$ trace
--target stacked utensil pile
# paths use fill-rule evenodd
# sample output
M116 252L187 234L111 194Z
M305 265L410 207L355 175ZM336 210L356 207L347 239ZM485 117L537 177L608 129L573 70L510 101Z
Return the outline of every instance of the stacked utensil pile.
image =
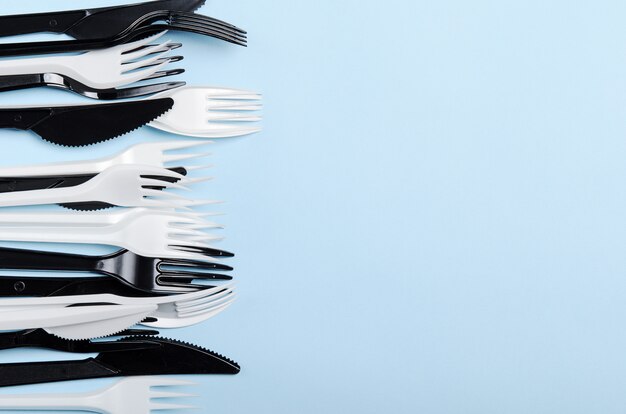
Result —
M211 142L205 139L140 143L110 157L84 161L0 168L0 207L60 204L46 209L0 211L0 241L111 245L119 249L106 256L0 247L0 270L34 270L48 272L39 276L0 276L0 331L0 348L37 347L76 353L99 353L94 359L0 364L0 386L100 377L175 374L236 374L240 368L235 362L204 348L157 336L153 328L178 328L200 323L223 311L236 299L230 266L223 261L234 255L213 245L221 238L210 232L221 227L210 219L212 214L197 209L214 201L191 199L182 191L207 178L199 173L207 166L197 163L205 154L197 149ZM246 32L223 21L195 13L205 0L162 0L136 4L92 9L21 15L0 16L0 36L40 32L62 32L75 40L0 44L0 56L35 55L44 56L0 60L0 91L46 86L66 89L91 99L115 101L105 103L0 107L0 127L30 130L51 143L72 147L94 144L117 137L145 125L175 134L199 138L233 137L259 131L261 96L255 93L231 88L185 86L181 81L131 85L138 82L179 75L185 70L168 66L184 58L170 53L182 44L163 40L166 30L190 32L246 46ZM139 413L182 406L165 402L151 402L149 398L174 397L183 395L150 391L151 386L182 385L178 381L152 378L125 379L106 389L85 395L0 397L0 407L26 408L77 409L122 413L113 400L133 401L128 412ZM67 277L66 272L92 272L100 276ZM108 336L124 337L114 341L91 341ZM151 329L133 329L138 323Z

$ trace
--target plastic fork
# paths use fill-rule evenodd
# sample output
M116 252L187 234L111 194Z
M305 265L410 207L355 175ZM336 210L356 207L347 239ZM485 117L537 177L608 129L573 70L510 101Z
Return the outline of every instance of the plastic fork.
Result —
M39 213L10 213L0 214L1 229L0 241L16 241L62 243L86 243L111 245L129 250L141 256L180 259L213 259L216 251L208 242L220 240L220 237L209 235L197 228L207 225L196 213L182 214L170 211L161 211L150 209L131 209L123 214L110 214L106 211L95 213L74 213L44 214L43 218ZM10 219L17 219L12 224Z
M97 174L112 166L126 164L138 164L155 167L168 168L179 166L184 162L208 155L208 153L171 153L175 151L205 145L212 141L194 140L192 141L172 141L143 143L135 145L114 156L85 161L37 164L33 165L0 168L0 177L54 176ZM204 168L208 166L200 166L198 167L187 167L186 170Z
M126 43L168 30L180 30L212 37L243 46L247 46L246 32L234 26L214 18L191 13L164 10L148 12L129 23L116 34L106 38L78 40L69 40L38 42L10 43L0 45L0 56L72 52L103 48ZM151 24L158 21L165 21L165 24Z
M95 256L6 248L0 246L0 269L25 270L94 272L114 278L143 291L161 294L188 292L206 288L206 285L191 283L195 280L231 280L231 276L216 272L233 270L233 268L224 264L204 261L146 257L140 256L127 250L121 250L108 255ZM230 253L222 251L216 251L216 257L232 257Z
M113 88L156 77L166 76L167 72L159 72L168 63L181 60L183 56L166 56L170 50L177 48L180 44L167 41L161 44L150 45L151 42L162 36L166 32L162 32L142 40L105 49L95 50L76 55L49 56L29 58L5 60L0 61L0 75L54 74L68 77L89 87L98 89ZM168 74L179 74L180 70Z
M183 135L206 138L213 138L239 136L254 133L262 129L258 126L247 126L251 123L260 121L261 117L257 112L262 109L261 100L261 95L250 91L229 88L213 87L186 86L166 91L154 95L149 99L171 97L174 101L174 106L167 112L147 125L172 133Z
M13 192L0 194L0 206L14 206L85 202L104 202L118 206L135 207L186 208L196 203L181 196L150 187L187 189L186 187L178 183L166 181L168 177L181 181L184 176L174 171L162 168L132 164L127 165L117 165L108 168L83 184L71 187L45 189Z
M70 314L75 307L77 312L82 312L84 307L103 306L119 312L124 306L135 308L157 306L148 314L156 321L148 322L150 326L162 328L175 328L189 326L205 320L221 312L235 301L234 284L231 283L194 292L167 296L139 297L127 297L110 294L59 296L32 298L8 298L0 299L0 329L5 330L45 328L52 326L65 326L76 331L69 336L73 338L90 338L114 334L120 326L106 327L107 319L99 314L95 317L105 325L94 330L93 326L87 331L81 326L90 322L83 320L77 327L75 323L63 323L62 316L57 316L57 309ZM141 322L144 317L135 320L131 320L125 328ZM111 320L118 317L112 315Z
M191 382L156 376L146 377L140 377L123 378L106 387L91 392L81 393L55 394L7 395L0 395L0 407L6 410L48 410L59 411L63 410L76 411L84 411L113 414L149 414L153 411L196 408L192 406L172 403L162 399L194 397L194 395L176 392L166 391L163 387L196 385Z

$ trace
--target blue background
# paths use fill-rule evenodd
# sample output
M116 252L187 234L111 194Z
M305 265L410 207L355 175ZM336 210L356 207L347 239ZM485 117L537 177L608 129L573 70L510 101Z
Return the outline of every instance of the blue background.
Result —
M233 251L241 299L226 312L200 326L164 333L220 351L243 364L241 375L230 377L199 377L202 412L213 413L590 413L622 413L626 408L625 251L626 173L626 7L623 2L509 1L297 1L210 1L200 11L248 29L250 41L247 49L187 34L173 33L167 37L184 43L183 79L191 83L249 88L264 93L264 132L253 136L220 141L212 147L215 181L196 186L196 195L223 199L224 247ZM58 149L25 132L2 131L2 165L89 158L112 154L136 142L169 138L166 134L147 129L88 149ZM4 14L103 5L101 1L3 2ZM59 91L32 90L1 95L1 103L73 102L81 99ZM5 389L3 393L86 389L108 384L108 380ZM8 351L0 354L1 361L50 356L40 351Z

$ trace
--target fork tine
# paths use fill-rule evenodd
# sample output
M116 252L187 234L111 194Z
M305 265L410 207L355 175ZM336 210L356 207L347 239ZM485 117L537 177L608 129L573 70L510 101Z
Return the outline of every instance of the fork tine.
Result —
M158 276L157 277L159 283L166 283L171 282L180 283L184 283L188 285L195 280L231 280L234 278L230 275L217 273L199 272L182 272L178 273L174 272L169 272L167 273L163 273ZM197 285L200 286L205 286L203 285Z
M114 94L111 99L119 99L126 98L139 97L153 94L177 88L185 85L187 83L178 81L180 82L166 82L134 87L111 89L112 94Z
M159 57L155 60L144 65L140 66L134 69L143 69L150 68L155 66L159 66L165 63L166 64L178 62L184 60L184 57L179 55L175 55L177 56L171 56ZM139 61L138 63L144 63L140 61ZM126 65L128 64L123 64Z
M159 403L149 402L150 410L158 411L161 410L175 410L192 409L196 409L197 407L195 406L179 404L165 403Z
M210 122L258 122L262 120L262 117L258 116L251 116L244 113L232 112L223 111L225 112L218 112L212 111L207 114L206 119Z
M163 63L150 67L129 72L121 73L119 77L124 84L130 84L135 82L147 80L154 79L153 75L158 72L162 68L167 65L167 62L163 62Z
M233 137L246 135L258 132L262 130L262 128L257 126L253 127L240 127L239 124L235 125L228 124L212 123L210 127L206 130L202 131L195 135L199 137L210 138Z
M138 69L148 67L153 67L161 65L168 62L165 60L160 63L156 63L159 59L164 57L169 51L165 50L143 59L135 60L129 60L123 63L122 62L121 71L122 73L126 73Z
M181 74L185 72L185 69L180 68L178 69L174 69L162 71L156 71L152 74L141 79L142 80L149 80L156 79L169 76L175 76Z
M163 36L168 30L164 30L155 34L139 40L122 45L121 47L123 54L130 53L146 45L147 45Z
M187 153L179 154L165 155L164 157L164 161L167 162L174 162L196 158L200 158L210 156L213 154L210 152L204 152L202 153L193 153L189 154Z
M167 50L174 50L179 48L182 47L182 43L176 42L172 42L167 44ZM157 44L147 44L149 45L144 45L132 51L137 51L145 49L156 45ZM157 50L158 53L162 50Z
M143 188L141 192L144 197L152 197L155 199L163 200L178 201L191 201L185 197L178 194L174 194L164 190L159 190Z
M186 23L195 25L199 27L215 29L227 34L237 36L243 38L247 38L247 32L233 25L209 16L192 13L179 12L170 14L168 21L170 23Z
M181 184L174 182L168 181L167 179L163 179L142 177L139 181L139 183L143 188L148 189L151 187L174 188L185 190L189 190L189 188ZM183 181L179 180L181 182Z
M211 31L223 36L243 42L247 42L247 35L217 23L193 18L181 17L170 21L170 24L186 26L197 31Z
M206 106L207 110L248 110L253 111L262 109L262 104L257 103L253 101L253 102L242 101L229 99L208 99Z
M187 178L181 180L180 182L185 185L189 185L207 181L210 181L214 179L214 177L206 176L201 177Z
M235 100L243 100L260 101L263 99L262 95L253 92L234 90L229 91L219 90L214 91L207 91L206 95L207 99Z
M188 172L197 171L195 170L209 169L214 167L214 164L203 164L205 165L201 165L187 166L185 167Z
M186 244L176 244L176 242L173 242L168 245L172 250L176 250L184 252L196 253L200 254L204 256L216 258L219 257L233 257L236 255L230 252L214 248L208 246L206 247L194 246ZM180 241L183 243L185 241Z
M172 398L198 397L198 395L194 394L182 393L178 392L166 391L159 391L151 390L149 396L151 399Z
M175 301L174 300L174 304L177 310L180 309L190 308L202 303L209 302L216 299L220 299L232 293L236 286L234 282L229 283L225 284L208 289L200 296L195 299L186 299Z
M177 162L185 160L190 160L196 158L200 158L212 155L212 153L206 152L204 153L188 153L180 154L164 155L163 158L164 162L169 163L173 162Z
M200 14L194 12L180 11L175 11L170 14L170 16L183 17L193 18L208 21L219 24L225 27L228 27L237 31L243 34L247 33L246 31L232 24L222 20L216 19L216 18Z
M169 40L161 44L147 45L143 47L137 49L131 52L121 54L121 62L123 66L138 59L146 57L153 58L155 54L162 54L168 52L167 46L171 43Z
M232 303L235 297L235 293L231 291L220 297L213 300L207 300L203 302L199 302L192 306L187 306L182 308L176 305L176 312L178 317L185 317L189 315L197 314L199 312L204 312L213 310L222 306Z
M204 314L216 312L214 314L219 313L234 303L237 298L234 293L232 295L219 301L219 303L211 303L204 306L198 306L198 307L188 311L177 311L178 318L189 318Z
M159 148L162 152L169 151L180 150L194 147L199 146L206 145L213 142L202 140L173 140L169 141L157 142L150 143L151 146L155 146Z
M166 177L175 178L179 180L185 177L184 175L168 169L156 166L142 165L140 171L141 171L139 175L142 179L149 178L149 176Z
M175 30L179 30L191 32L211 37L225 41L242 46L247 46L245 39L243 40L236 36L225 35L220 32L216 30L205 28L201 28L197 26L188 24L171 23L166 26L170 29Z
M162 270L161 266L168 266L180 268L190 268L196 270L217 270L232 271L233 269L232 267L224 264L204 261L198 260L178 259L164 258L157 264L157 268L160 272L164 272L167 270Z
M192 12L177 11L171 15L177 18L192 18L198 20L209 22L221 25L221 26L230 28L240 33L244 34L248 33L246 31L236 26L222 20L217 19L212 17L199 14Z
M206 247L192 246L185 243L185 240L173 241L171 239L167 249L178 252L187 253L193 255L188 258L198 258L198 256L209 257L213 260L217 260L221 257L232 257L236 256L232 253L220 250L213 247Z

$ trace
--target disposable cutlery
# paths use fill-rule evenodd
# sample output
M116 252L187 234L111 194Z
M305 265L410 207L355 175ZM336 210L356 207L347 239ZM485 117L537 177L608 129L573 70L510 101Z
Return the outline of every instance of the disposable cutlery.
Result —
M120 247L141 256L199 260L204 259L216 260L213 258L221 252L206 242L219 240L221 238L209 235L199 229L203 228L208 224L201 218L203 214L173 212L139 208L118 212L105 210L93 213L49 213L45 214L35 213L0 213L0 241L15 241L92 244L102 244Z
M102 351L94 358L79 360L32 362L0 364L0 386L8 386L93 378L119 377L155 375L208 374L237 374L240 370L239 364L221 355L198 346L170 339L157 337L134 337L123 338L128 349L109 351ZM158 346L149 346L153 344Z
M47 332L43 329L32 329L0 333L0 350L19 348L43 348L62 352L79 353L87 353L108 352L132 349L144 349L158 347L158 343L143 341L129 343L123 339L100 341L84 340L80 341L65 339L54 335ZM113 335L105 336L109 338L123 336L140 336L145 337L158 335L160 331L145 329L127 329Z
M181 188L186 190L186 186L171 181L175 179L181 180L185 176L174 171L157 167L128 164L110 167L83 183L76 186L0 193L0 207L64 203L101 202L124 207L142 207L179 208L189 207L196 202L161 189ZM156 177L165 177L171 180L160 179Z
M156 167L169 168L180 166L190 160L208 155L206 152L176 153L177 151L209 144L212 141L200 140L150 142L134 145L113 156L91 160L68 162L35 164L23 166L0 167L0 180L4 177L16 178L21 177L74 176L93 175L99 173L112 166L128 164L138 164ZM200 168L204 168L208 166L192 167L186 164L185 169L190 170Z
M0 45L0 55L6 56L13 55L52 53L97 49L120 44L166 30L177 30L190 32L212 37L243 46L246 46L246 32L230 24L210 17L174 9L167 9L165 5L149 4L155 2L148 2L125 7L111 8L85 16L84 11L79 11L74 17L80 20L62 32L81 40L71 40L6 44ZM6 23L10 28L5 33L14 27L11 23L29 21L35 19L50 21L47 14L29 15L5 16L0 20L0 24ZM39 25L30 29L23 28L20 33L40 31ZM152 24L159 21L164 22L159 24Z
M140 86L119 90L115 88L144 80L153 79L183 73L184 69L161 70L166 64L182 60L183 56L166 56L169 51L180 46L180 43L165 42L161 44L152 45L148 44L162 35L162 33L146 39L106 49L90 51L76 55L49 56L8 60L0 60L0 91L40 86L52 86L71 90L87 97L98 99L113 99L147 95L181 86L185 82L172 82Z
M0 193L25 191L73 187L83 184L96 177L97 174L85 174L81 175L71 175L67 176L55 175L39 176L17 177L4 177L0 176ZM93 211L113 207L113 204L95 201L90 202L62 203L59 205L75 210L82 210ZM156 179L174 183L180 181L177 177L152 176ZM169 168L169 170L178 174L186 176L187 170L181 166L176 168ZM162 190L166 187L160 186L148 186L152 189Z
M0 108L0 128L12 128L24 130L31 130L47 141L64 146L84 146L108 140L129 132L144 125L160 116L172 107L174 102L171 98L156 99L99 104L83 105L20 107L6 107Z
M262 129L256 125L248 126L251 122L257 122L262 119L256 112L262 109L261 100L261 95L250 91L219 87L208 87L187 86L162 92L148 99L171 97L174 101L174 105L169 111L148 124L152 127L176 134L197 137L212 138L238 136L257 132Z
M80 272L91 272L100 274L107 277L67 278L44 277L40 278L29 277L25 278L0 276L0 294L5 295L37 296L68 295L107 292L127 296L135 296L139 293L129 294L123 287L131 286L134 291L147 292L154 294L164 294L194 291L205 288L204 284L194 284L193 280L231 280L231 276L218 272L233 271L232 267L219 263L196 260L144 257L124 249L107 255L84 255L0 247L0 270L30 270ZM224 251L216 251L217 256L226 257L233 255ZM122 282L122 287L110 282Z
M77 39L98 39L110 37L116 34L129 23L146 13L161 10L195 11L204 4L206 0L158 0L147 2L106 7L37 13L0 16L0 36L10 36L30 33L45 32L61 33Z
M246 126L261 119L260 115L254 113L262 108L260 102L261 96L252 92L227 88L199 87L180 87L162 92L152 97L141 100L105 104L10 108L0 108L0 128L30 129L46 140L63 146L80 146L93 144L111 139L147 124L152 127L176 134L207 138L214 138L238 136L261 131L259 126Z
M226 309L235 300L234 285L228 284L192 292L167 296L137 297L129 297L110 294L101 294L66 296L56 296L33 298L0 298L0 330L16 330L42 328L60 337L70 339L86 339L111 335L139 323L162 328L176 328L194 325L216 315ZM91 315L90 310L97 307L103 314ZM143 320L147 317L156 319L148 322Z
M196 407L181 404L168 402L167 398L175 398L188 397L192 395L176 392L166 391L166 387L188 385L195 385L191 382L153 376L131 377L121 379L106 387L91 392L77 393L49 394L0 395L0 409L7 410L34 410L71 411L85 411L109 414L147 414L159 410L191 409Z

